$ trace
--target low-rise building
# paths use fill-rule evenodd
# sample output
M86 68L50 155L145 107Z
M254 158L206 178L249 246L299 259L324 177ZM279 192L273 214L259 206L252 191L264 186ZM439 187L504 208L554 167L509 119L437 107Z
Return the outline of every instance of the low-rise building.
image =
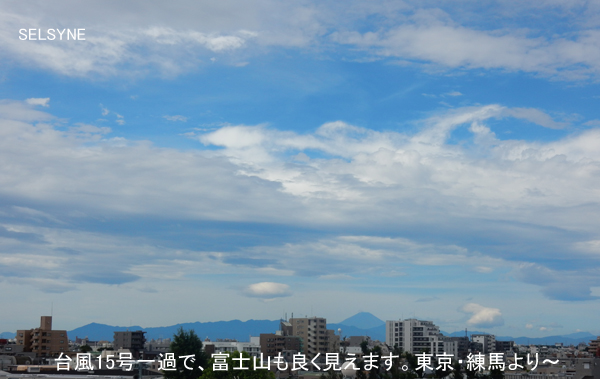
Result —
M206 340L203 343L203 349L209 357L213 354L220 353L231 353L235 351L246 352L251 356L255 357L259 357L261 352L260 337L250 337L250 342L240 342L236 340L224 339L226 340L218 340L214 341Z

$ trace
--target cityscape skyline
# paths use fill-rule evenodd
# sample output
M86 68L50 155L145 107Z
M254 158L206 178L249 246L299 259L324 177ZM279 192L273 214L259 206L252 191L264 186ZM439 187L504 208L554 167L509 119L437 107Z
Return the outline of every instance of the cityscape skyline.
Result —
M155 326L197 321L272 319L290 315L317 315L335 321L366 310L385 320L413 317L432 321L445 331L471 329L498 335L542 337L585 331L600 335L596 314L600 314L600 28L599 1L431 1L427 0L334 2L257 0L219 2L95 1L69 2L6 1L0 13L0 305L0 332L20 330L51 310L57 329L70 330L90 322ZM39 40L51 30L78 30L79 40Z

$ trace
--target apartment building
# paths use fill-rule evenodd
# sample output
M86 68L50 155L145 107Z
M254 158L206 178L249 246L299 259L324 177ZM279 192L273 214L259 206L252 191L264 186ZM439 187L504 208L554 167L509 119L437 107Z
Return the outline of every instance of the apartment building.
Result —
M289 319L289 325L288 329L291 329L291 335L299 337L301 340L303 352L302 353L311 358L320 353L322 356L327 353L339 352L339 336L335 335L335 331L326 329L326 318L308 317L305 318L293 318Z
M434 354L441 354L445 353L457 356L457 342L449 338L442 335L438 327L432 321L428 321L413 319L406 319L404 320L386 321L386 344L392 348L397 346L405 352L415 353L426 352Z
M483 349L480 353L487 354L496 352L496 340L494 335L488 334L471 334L471 341L473 342L482 344Z
M41 316L40 327L28 330L17 330L16 337L16 344L22 346L22 352L35 352L37 357L54 357L60 355L60 353L69 351L69 342L66 330L52 330L52 316Z
M144 334L147 332L139 330L140 331L120 331L114 332L114 339L113 346L115 350L124 349L130 350L135 358L140 358L140 353L143 352L146 340Z
M265 334L260 334L260 343L261 351L265 357L266 356L275 357L280 353L284 354L286 352L298 353L302 351L301 337L289 335L285 335L280 331L275 333Z

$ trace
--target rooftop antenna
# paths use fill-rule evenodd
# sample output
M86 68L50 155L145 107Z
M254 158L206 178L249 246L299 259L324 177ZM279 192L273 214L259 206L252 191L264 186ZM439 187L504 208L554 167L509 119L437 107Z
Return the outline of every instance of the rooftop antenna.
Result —
M53 302L51 302L51 317L53 317Z

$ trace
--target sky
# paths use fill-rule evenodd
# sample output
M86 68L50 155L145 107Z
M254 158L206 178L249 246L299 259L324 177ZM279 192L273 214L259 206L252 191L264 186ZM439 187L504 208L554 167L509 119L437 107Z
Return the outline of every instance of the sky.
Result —
M476 330L503 336L542 337L583 331L600 334L597 317L600 307L600 1L562 0L433 1L425 0L303 1L247 0L158 2L160 1L4 1L0 16L0 289L0 332L37 327L41 315L53 314L55 328L69 330L93 322L115 325L164 326L187 322L317 316L336 323L364 310L384 320L415 318L434 321L443 331ZM48 36L48 29L84 29L84 40L20 40L20 29L36 29L34 35Z

